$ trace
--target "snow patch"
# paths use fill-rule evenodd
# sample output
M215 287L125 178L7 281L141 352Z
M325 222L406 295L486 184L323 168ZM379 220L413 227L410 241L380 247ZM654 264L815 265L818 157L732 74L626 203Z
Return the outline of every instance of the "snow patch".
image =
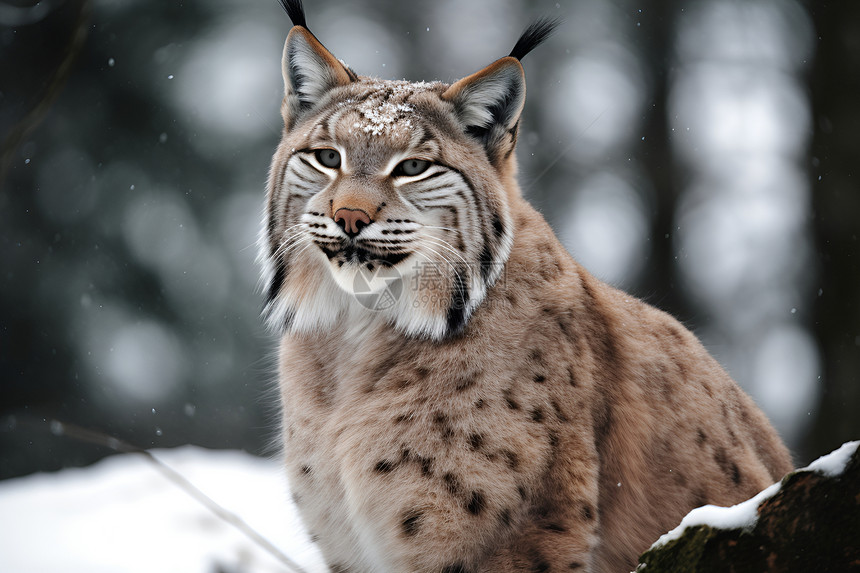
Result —
M848 462L860 445L860 441L851 441L844 444L839 448L830 454L820 457L809 465L806 469L832 477L842 474Z
M703 525L721 529L751 529L756 525L758 507L764 501L774 496L780 489L781 484L777 483L770 486L751 499L731 507L723 507L712 505L707 505L693 510L684 517L679 526L660 537L652 546L652 549L663 545L680 537L687 528Z
M215 516L162 475L142 455L126 454L110 457L90 467L33 475L0 482L0 570L6 573L25 572L104 573L120 571L127 573L175 572L180 573L210 573L217 570L239 573L289 571L287 567L232 527ZM155 450L151 453L184 476L216 502L237 515L310 573L328 571L317 550L311 543L289 498L283 464L241 452L208 450L191 446L167 450Z
M364 121L356 122L353 127L367 134L376 136L392 132L397 133L399 128L407 131L412 129L412 120L407 115L415 111L413 106L403 103L408 97L435 85L434 83L420 82L415 83L404 80L370 80L374 82L370 87L375 93L359 104L356 108L361 115ZM349 100L339 105L353 103Z

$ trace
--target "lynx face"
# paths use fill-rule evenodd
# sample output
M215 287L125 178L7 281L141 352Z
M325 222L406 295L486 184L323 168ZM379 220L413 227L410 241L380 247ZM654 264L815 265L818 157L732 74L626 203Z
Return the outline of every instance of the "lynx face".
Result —
M324 330L341 320L386 320L405 334L438 339L458 333L499 276L511 250L512 226L504 180L516 170L510 154L514 147L519 116L524 100L523 70L516 58L505 57L486 69L455 84L384 81L360 77L340 63L303 27L295 27L288 37L284 53L285 96L282 111L287 128L271 167L263 253L267 299L265 311L271 326L283 332ZM399 280L399 296L384 307L365 309L355 297L357 283L376 292Z

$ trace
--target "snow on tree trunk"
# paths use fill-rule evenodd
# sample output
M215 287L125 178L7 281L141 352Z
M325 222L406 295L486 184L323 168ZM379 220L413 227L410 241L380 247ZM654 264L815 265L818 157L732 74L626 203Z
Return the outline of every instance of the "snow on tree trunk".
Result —
M746 502L730 508L707 506L692 511L676 529L663 536L641 557L637 572L657 573L662 572L681 573L791 571L860 571L860 442L849 442L831 454L821 458L808 467L788 474L783 480Z

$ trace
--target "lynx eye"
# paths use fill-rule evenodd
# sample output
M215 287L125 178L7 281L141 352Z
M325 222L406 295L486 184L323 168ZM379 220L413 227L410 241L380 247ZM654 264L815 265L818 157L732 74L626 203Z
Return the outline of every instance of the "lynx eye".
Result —
M419 175L427 170L431 164L430 161L418 159L407 159L398 164L391 175L398 176L415 176Z
M319 163L326 167L334 169L339 168L341 164L341 158L339 152L333 149L319 149L315 151L315 157Z

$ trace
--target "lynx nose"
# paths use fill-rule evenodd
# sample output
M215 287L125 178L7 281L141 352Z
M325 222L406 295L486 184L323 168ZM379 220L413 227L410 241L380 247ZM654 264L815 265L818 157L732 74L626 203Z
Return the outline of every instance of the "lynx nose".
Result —
M334 215L334 220L344 231L350 238L355 237L365 226L369 225L372 221L368 214L364 210L345 208L340 208Z

